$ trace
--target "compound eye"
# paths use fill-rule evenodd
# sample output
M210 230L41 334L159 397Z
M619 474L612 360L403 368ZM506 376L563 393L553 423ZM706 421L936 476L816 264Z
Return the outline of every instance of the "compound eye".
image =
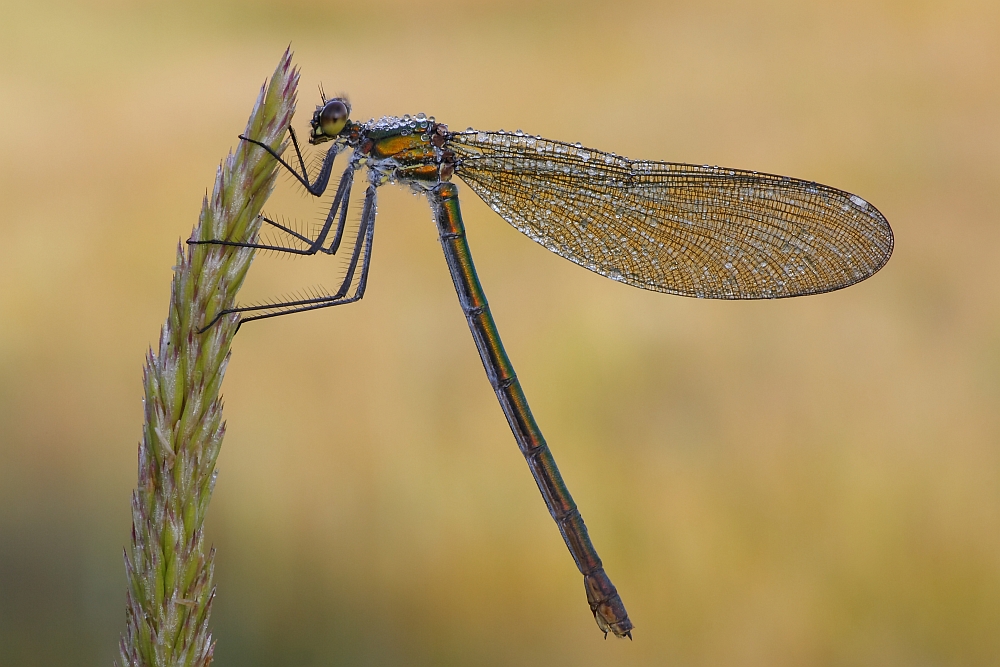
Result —
M345 126L349 115L349 109L345 102L339 99L335 99L328 102L324 107L320 115L320 128L323 134L329 137L336 137Z

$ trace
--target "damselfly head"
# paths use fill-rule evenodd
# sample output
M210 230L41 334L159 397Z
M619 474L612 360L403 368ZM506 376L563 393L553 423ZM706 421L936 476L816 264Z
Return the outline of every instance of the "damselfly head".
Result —
M310 144L319 144L334 139L347 125L351 109L350 104L346 98L340 97L329 100L324 100L323 104L318 105L311 121L312 130L310 138Z

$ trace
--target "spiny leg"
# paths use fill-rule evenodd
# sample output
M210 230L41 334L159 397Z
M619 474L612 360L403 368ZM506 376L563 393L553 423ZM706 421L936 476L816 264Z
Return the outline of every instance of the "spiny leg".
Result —
M241 318L237 326L237 331L245 322L355 302L364 297L369 271L376 213L377 194L375 185L369 185L366 195L360 224L346 274L336 294L263 305L238 307L222 310L198 332L204 332L225 316L232 313L246 313L264 311L272 311ZM346 296L354 279L360 259L361 271L357 287L353 295Z
M346 224L346 220L351 190L353 182L354 169L349 167L342 178L338 190L338 194L346 187L345 193L341 195L340 208L340 216L338 221L335 236L328 249L324 249L320 242L319 250L327 254L334 255L338 250L341 244ZM331 208L324 225L324 230L328 233L333 217L337 211L336 202ZM322 236L325 238L325 232Z
M240 139L263 148L294 176L312 196L320 196L325 192L332 172L332 166L336 157L344 148L343 144L334 143L325 155L315 182L310 184L308 175L294 129L289 125L288 130L302 172L300 173L286 162L279 154L268 145L240 134Z
M330 209L319 233L314 240L262 215L261 217L264 221L295 238L310 245L309 250L305 254L313 254L318 251L331 255L335 255L341 244L346 225L346 219L355 170L349 166L343 174ZM329 247L325 248L323 246L328 236L334 220L339 211L339 217L334 238Z
M292 237L308 245L307 249L287 246L250 242L229 241L220 239L200 240L188 239L187 244L198 245L202 244L252 248L262 250L270 250L298 255L312 255L319 251L331 255L336 253L341 243L345 229L348 206L355 169L349 165L343 174L329 212L316 239L312 239L262 215L262 220ZM337 228L329 248L323 248L332 226L334 219L338 217Z

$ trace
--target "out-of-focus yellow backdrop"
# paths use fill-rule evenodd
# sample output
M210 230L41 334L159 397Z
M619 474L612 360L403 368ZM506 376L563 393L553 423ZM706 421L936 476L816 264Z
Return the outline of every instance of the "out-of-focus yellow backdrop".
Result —
M237 338L224 387L228 425L207 531L218 551L213 622L219 667L269 665L996 665L1000 653L1000 6L993 0L625 2L203 2L6 0L0 16L0 665L110 665L124 621L123 559L141 420L141 363L164 318L176 242L188 236L217 165L243 128L259 87L289 42L303 71L297 127L305 128L319 84L350 94L356 118L426 111L455 128L518 129L640 158L718 164L809 178L857 193L880 208L896 230L896 255L875 278L839 293L777 302L706 302L645 292L609 281L556 257L515 232L465 188L465 217L483 283L525 390L636 626L635 642L603 640L587 608L581 581L524 465L486 379L453 292L426 203L399 189L383 188L369 291L361 304L248 325ZM260 258L252 270L247 294L269 296L337 277L341 260ZM318 210L284 178L268 211L314 217Z

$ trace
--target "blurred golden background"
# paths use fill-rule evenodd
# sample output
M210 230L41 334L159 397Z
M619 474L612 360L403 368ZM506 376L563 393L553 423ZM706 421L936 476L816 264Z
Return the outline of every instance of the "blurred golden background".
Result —
M259 87L290 42L302 71L297 127L304 129L322 84L351 95L355 118L426 111L455 128L518 129L634 157L724 165L814 179L861 195L885 213L896 233L896 255L875 278L839 293L775 302L705 302L645 292L606 280L545 251L513 230L465 188L464 212L481 277L526 393L636 626L635 641L603 641L586 605L581 579L544 508L485 377L452 288L426 203L397 188L382 189L371 281L361 304L248 325L237 337L224 389L229 427L207 530L218 551L213 622L218 667L269 665L995 665L1000 658L1000 138L1000 5L993 0L625 2L170 2L5 2L0 14L0 194L0 665L110 665L124 624L125 577L122 562L142 415L141 363L163 320L177 241L187 238L217 165L242 131ZM269 296L336 277L341 262L260 257L251 273L247 294ZM268 210L314 217L318 209L283 178Z

